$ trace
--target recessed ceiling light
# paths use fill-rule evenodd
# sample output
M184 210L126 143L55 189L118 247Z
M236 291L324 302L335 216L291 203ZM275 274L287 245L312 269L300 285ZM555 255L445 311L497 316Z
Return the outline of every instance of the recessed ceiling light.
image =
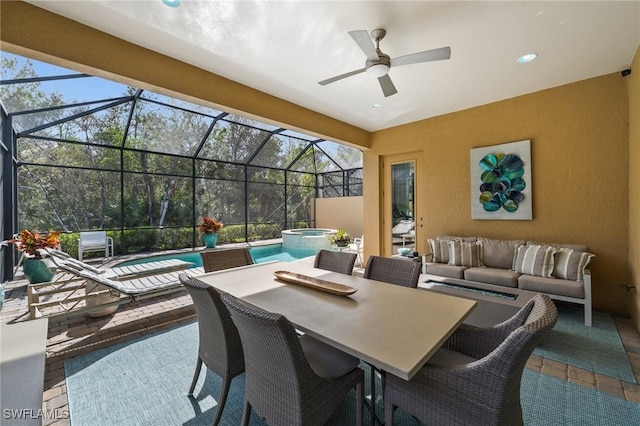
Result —
M371 108L381 108L381 104L377 103L375 103L371 105Z
M538 56L537 53L530 53L522 56L517 59L517 63L523 64L526 63L533 61Z
M162 0L163 3L168 6L172 7L176 7L180 6L182 0Z

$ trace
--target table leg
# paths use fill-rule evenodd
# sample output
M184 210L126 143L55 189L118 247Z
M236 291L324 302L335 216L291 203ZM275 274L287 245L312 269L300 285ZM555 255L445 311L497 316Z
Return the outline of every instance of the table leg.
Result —
M371 393L370 398L370 402L368 406L371 416L371 426L376 426L376 424L380 425L384 425L384 422L378 418L376 410L376 401L377 397L376 390L376 374L378 370L377 368L370 364L369 363L370 371L370 389ZM366 397L365 400L366 403Z

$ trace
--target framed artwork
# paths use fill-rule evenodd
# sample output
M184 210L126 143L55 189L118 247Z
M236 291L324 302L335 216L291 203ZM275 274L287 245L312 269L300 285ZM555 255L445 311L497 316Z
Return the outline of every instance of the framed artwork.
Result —
M472 219L489 220L532 220L532 204L530 140L521 141L471 149L470 161L471 193L471 209Z

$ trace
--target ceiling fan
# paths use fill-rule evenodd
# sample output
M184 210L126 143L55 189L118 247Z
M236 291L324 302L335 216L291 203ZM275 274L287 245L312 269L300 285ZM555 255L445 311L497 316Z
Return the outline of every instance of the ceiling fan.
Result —
M441 60L450 59L451 53L450 47L446 47L414 53L392 59L380 50L379 43L385 36L387 32L383 29L376 29L371 32L371 37L366 30L360 30L350 31L349 34L354 40L365 54L367 58L364 68L342 74L319 82L320 85L326 85L354 75L365 72L375 77L377 77L385 97L395 94L397 90L388 74L390 68L403 65ZM376 45L374 46L372 39L375 41Z

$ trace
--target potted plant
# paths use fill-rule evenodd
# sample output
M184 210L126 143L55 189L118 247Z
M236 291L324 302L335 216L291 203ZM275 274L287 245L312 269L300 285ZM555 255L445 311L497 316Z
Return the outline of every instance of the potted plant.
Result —
M40 233L38 230L32 231L25 229L7 242L15 244L17 248L25 254L22 262L24 275L26 276L30 283L35 283L51 281L56 271L56 267L51 265L43 260L41 249L51 248L58 249L61 241L59 239L60 231L51 231L47 233Z
M339 229L333 234L329 238L330 243L339 247L346 247L351 241L350 234L343 229Z
M199 225L199 231L203 236L203 240L207 248L213 248L216 246L218 237L217 232L223 227L222 223L208 217L203 217L203 221L201 225Z

